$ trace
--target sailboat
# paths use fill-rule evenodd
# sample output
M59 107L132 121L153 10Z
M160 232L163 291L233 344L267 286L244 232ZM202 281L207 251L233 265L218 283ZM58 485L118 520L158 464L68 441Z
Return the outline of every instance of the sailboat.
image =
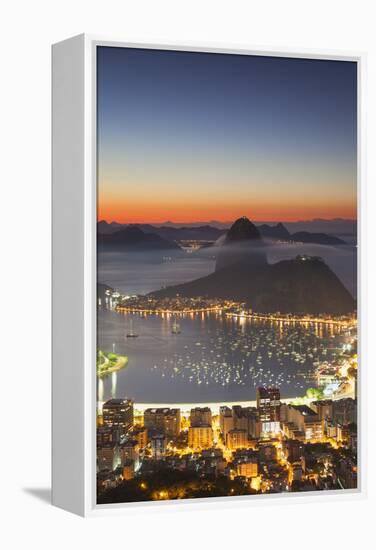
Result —
M181 332L180 326L175 319L171 330L172 334L180 334Z
M126 335L127 338L133 338L138 337L138 334L134 332L133 331L133 322L131 318L130 323L130 330Z

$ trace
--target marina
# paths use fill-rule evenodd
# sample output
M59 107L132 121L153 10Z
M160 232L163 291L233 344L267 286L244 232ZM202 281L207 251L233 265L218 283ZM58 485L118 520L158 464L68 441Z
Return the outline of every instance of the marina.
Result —
M276 385L282 389L283 395L290 397L304 394L307 388L316 385L315 369L322 363L332 364L339 358L350 337L350 331L341 325L320 323L305 325L242 317L232 317L211 313L191 314L179 317L179 324L174 315L148 315L120 313L104 308L98 311L99 333L99 344L102 349L110 349L114 342L118 351L130 358L127 370L117 373L117 396L132 395L136 402L169 402L172 398L176 402L249 401L254 399L257 385ZM111 384L104 381L102 390L104 399L111 397ZM137 325L137 339L134 329ZM127 338L122 337L126 331Z

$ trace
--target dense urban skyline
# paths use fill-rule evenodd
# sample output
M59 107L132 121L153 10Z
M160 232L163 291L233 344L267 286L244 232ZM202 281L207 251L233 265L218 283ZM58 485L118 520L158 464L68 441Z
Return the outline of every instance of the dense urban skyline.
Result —
M291 221L316 218L356 218L356 80L356 64L351 62L198 53L100 47L98 51L98 218L121 222L162 222L168 220L184 222L214 219L225 222L247 214L254 220L276 220Z

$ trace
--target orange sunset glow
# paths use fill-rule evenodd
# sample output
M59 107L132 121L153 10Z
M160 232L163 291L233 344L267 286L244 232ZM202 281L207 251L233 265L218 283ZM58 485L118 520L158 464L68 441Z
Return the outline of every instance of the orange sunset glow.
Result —
M240 204L218 205L214 204L200 205L194 202L182 204L166 204L162 207L156 199L155 204L151 203L144 204L140 203L117 203L102 201L98 204L98 220L115 221L121 223L142 223L147 222L162 223L168 221L190 223L188 222L217 220L223 222L235 219L243 215L249 216L255 221L295 221L319 218L329 219L333 218L356 219L356 206L353 202L329 204L324 200L317 204L270 204L266 203L256 204Z

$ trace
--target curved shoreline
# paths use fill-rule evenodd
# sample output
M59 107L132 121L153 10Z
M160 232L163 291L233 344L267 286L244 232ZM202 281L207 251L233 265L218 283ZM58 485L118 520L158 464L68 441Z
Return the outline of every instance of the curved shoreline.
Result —
M107 368L105 372L98 372L98 369L96 374L97 378L101 378L119 371L126 367L128 364L128 357L126 356L118 356L118 360L116 364L112 366Z

